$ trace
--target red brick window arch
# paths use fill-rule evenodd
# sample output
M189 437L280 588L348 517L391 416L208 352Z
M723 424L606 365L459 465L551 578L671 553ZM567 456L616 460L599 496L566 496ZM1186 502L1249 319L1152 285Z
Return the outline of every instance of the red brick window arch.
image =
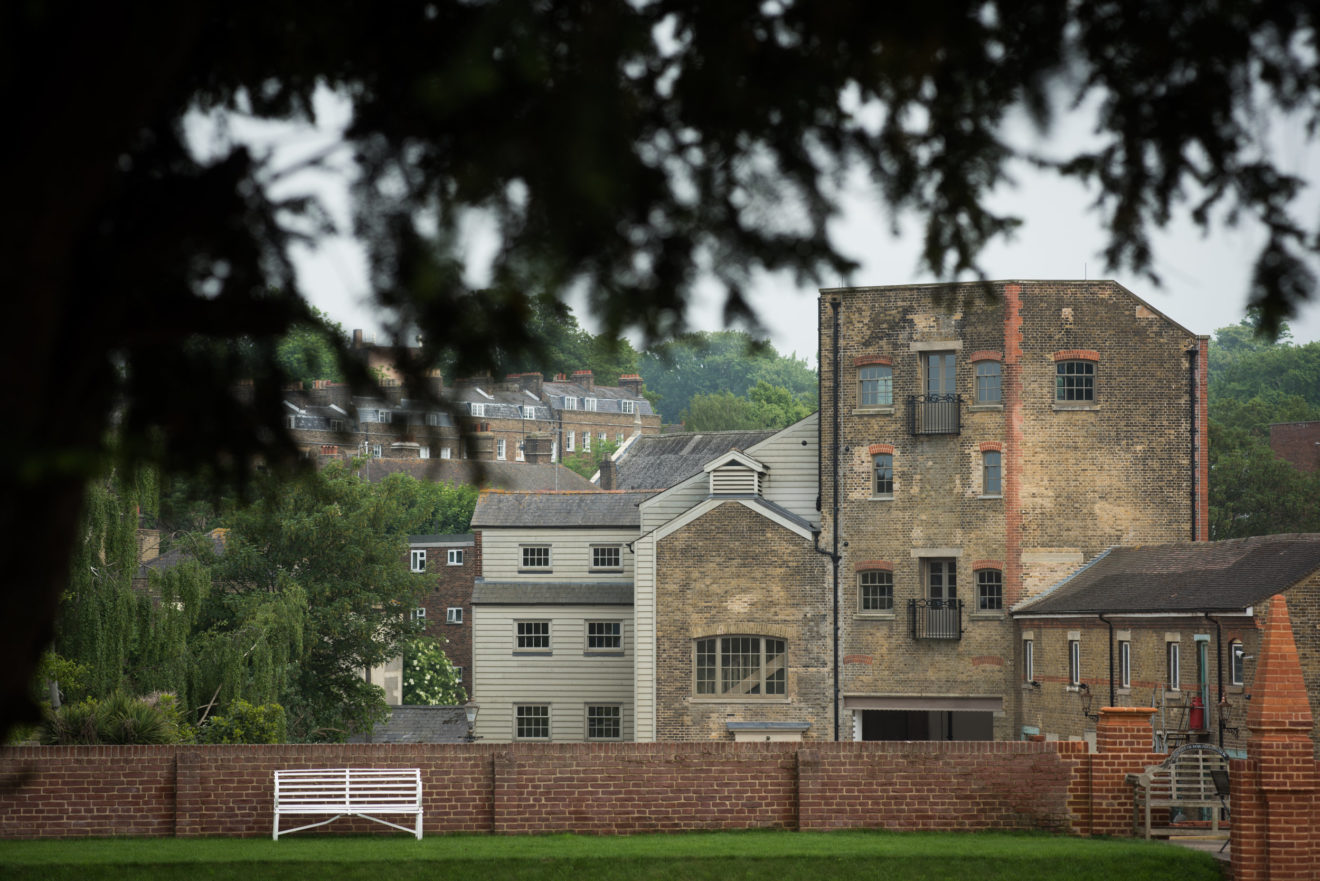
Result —
M1086 404L1096 402L1096 383L1099 354L1093 350L1074 349L1055 352L1053 356L1056 368L1055 399L1057 403L1077 403Z
M862 613L891 613L893 609L893 565L890 561L875 560L856 563L858 594L858 611Z

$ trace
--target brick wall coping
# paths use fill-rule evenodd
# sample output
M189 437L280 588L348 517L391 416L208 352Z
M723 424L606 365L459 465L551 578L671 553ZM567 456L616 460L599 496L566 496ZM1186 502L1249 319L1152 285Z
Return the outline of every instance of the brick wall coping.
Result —
M1143 724L1148 724L1150 719L1159 711L1157 707L1102 707L1100 711L1101 717L1100 724L1110 723L1123 724L1131 724L1139 722Z

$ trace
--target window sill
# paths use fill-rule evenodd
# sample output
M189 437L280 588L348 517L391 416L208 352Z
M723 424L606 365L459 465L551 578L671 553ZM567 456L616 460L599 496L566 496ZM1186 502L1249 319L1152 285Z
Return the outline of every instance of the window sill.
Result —
M538 569L530 569L520 568L517 570L519 574L539 574L543 575L548 574L553 574L553 568Z
M592 568L588 570L588 574L622 574L625 570L621 568L612 568L600 569Z
M895 407L891 406L870 407L860 407L852 409L852 415L893 415Z
M1100 411L1099 405L1093 402L1062 402L1054 401L1052 407L1055 412L1073 411L1080 412Z
M985 610L983 611L976 611L969 613L969 620L996 621L1004 621L1005 615L1002 610Z
M1003 411L1003 403L980 403L969 405L969 412L986 412Z
M868 611L864 612L858 612L854 613L854 618L862 620L893 621L898 617L894 612L874 611Z
M891 493L887 495L873 495L869 497L868 501L893 501L894 497Z
M524 649L515 649L512 653L514 657L525 656L532 656L547 657L552 656L552 650Z
M1132 693L1132 689L1129 687L1121 687L1116 690L1116 695L1123 696L1127 696Z
M1077 693L1081 691L1080 685L1076 684L1069 684L1065 686L1065 692L1073 693Z
M977 496L978 500L1002 500L1003 498L1002 494L997 494L995 495L981 495Z
M1226 687L1226 692L1230 694L1240 694L1244 693L1245 685L1236 684L1232 684Z
M583 653L584 657L622 657L626 656L626 652L620 649L598 650L586 649Z

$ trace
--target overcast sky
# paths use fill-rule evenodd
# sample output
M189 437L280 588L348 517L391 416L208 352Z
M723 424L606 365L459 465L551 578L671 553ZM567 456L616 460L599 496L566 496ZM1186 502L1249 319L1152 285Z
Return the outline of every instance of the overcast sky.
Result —
M1096 214L1088 209L1094 195L1024 166L1014 169L1018 185L997 195L991 209L1024 217L1025 223L1011 241L996 242L982 254L982 266L992 279L1052 279L1113 278L1190 331L1207 334L1241 320L1254 257L1264 238L1258 227L1216 228L1206 237L1183 217L1154 237L1155 269L1164 284L1158 287L1140 275L1107 273L1100 256L1105 240ZM852 279L826 278L821 286L898 284L941 280L916 271L923 226L917 218L899 217L899 237L891 235L891 222L863 182L845 200L843 216L831 226L836 246L861 264ZM324 242L315 252L297 251L295 258L303 288L310 301L348 329L363 328L368 334L378 332L384 323L370 305L362 252L351 239L341 237ZM774 346L784 354L795 352L815 365L817 287L800 287L788 276L763 276L754 285L751 299ZM293 132L235 125L241 139L277 147L280 165L324 148L344 121L343 108L326 95L317 108L324 130ZM1313 183L1320 177L1320 150L1307 145L1301 126L1276 121L1270 140L1283 169ZM1047 153L1056 143L1068 147L1086 140L1085 120L1078 117L1056 126L1045 140L1026 125L1014 130L1016 144ZM285 183L289 192L314 188L345 229L349 225L341 175L301 176ZM711 287L699 290L688 314L695 329L721 330L721 303ZM1320 340L1320 303L1313 302L1291 323L1296 342ZM490 249L478 231L470 237L468 257L479 267ZM1302 224L1313 229L1320 212L1320 197L1310 191ZM580 322L594 331L590 317L577 309ZM469 281L480 285L479 269ZM1313 269L1320 275L1320 262L1312 260Z

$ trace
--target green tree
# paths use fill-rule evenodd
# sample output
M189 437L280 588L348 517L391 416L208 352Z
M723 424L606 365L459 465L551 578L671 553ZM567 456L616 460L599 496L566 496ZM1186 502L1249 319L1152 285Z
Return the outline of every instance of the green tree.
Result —
M289 329L278 342L276 348L276 360L281 370L290 381L300 382L307 386L317 380L343 381L343 374L338 363L338 352L342 349L346 335L342 326L317 309L312 307L310 319Z
M396 473L389 475L377 484L374 491L380 495L386 511L385 529L388 535L405 537L420 534L460 534L468 532L479 491L476 486L465 484L455 484L419 480L407 474Z
M641 358L640 370L648 389L658 396L661 415L666 422L682 421L681 416L695 396L726 393L735 397L745 396L758 383L785 389L794 397L803 396L814 410L818 386L817 375L804 361L793 356L782 356L769 344L740 331L692 333L679 340L648 350Z
M680 333L694 287L712 275L729 319L750 318L745 292L758 271L789 271L804 281L847 275L854 265L830 240L850 165L867 174L883 204L924 224L923 266L938 278L976 273L978 253L1019 224L989 205L1021 158L1090 187L1109 235L1106 263L1153 275L1149 233L1184 214L1203 227L1254 217L1266 228L1250 291L1268 331L1316 290L1303 258L1314 251L1315 230L1292 219L1306 187L1271 160L1261 115L1274 107L1297 113L1314 132L1320 87L1314 55L1320 13L1310 0L1251 3L917 3L896 16L885 4L780 2L531 3L516 0L298 4L278 1L123 9L111 3L9 3L0 28L0 98L12 136L0 142L0 256L10 324L24 333L0 355L0 373L23 379L6 402L11 426L0 461L0 534L11 569L0 599L0 730L36 714L28 689L67 581L88 479L109 473L108 429L122 430L121 458L160 463L168 474L208 466L226 480L297 462L298 449L281 422L279 340L314 317L299 292L289 249L331 227L316 200L289 194L287 158L228 138L235 115L275 124L312 118L318 88L335 92L352 106L342 144L294 161L320 167L353 156L352 226L369 248L370 286L401 341L423 333L426 352L406 370L416 392L425 368L445 357L459 376L490 369L495 352L529 352L531 300L582 291L607 337L633 328L649 341ZM1004 128L1024 115L1045 127L1056 105L1094 114L1093 137L1074 151L1051 157L1012 147ZM473 219L494 231L487 287L470 290L464 250ZM340 351L346 380L365 387L370 377ZM668 396L674 414L689 396Z
M567 454L563 457L562 464L571 470L589 479L599 470L601 463L612 455L618 448L618 444L608 440L597 440L590 451L581 450Z
M784 428L810 415L815 409L815 396L794 395L787 389L761 381L748 391L746 397L738 397L726 391L695 395L680 416L685 429L692 432L735 430L777 429Z
M336 465L299 480L269 485L256 502L234 513L227 531L224 550L212 563L214 581L227 587L207 610L204 625L222 630L234 621L253 621L276 676L271 682L289 716L289 735L296 740L338 740L383 718L387 708L380 688L366 683L361 672L400 654L403 641L415 633L406 611L416 606L425 588L424 577L409 573L406 566L406 533L390 533L397 512L385 494ZM285 632L286 622L256 611L269 607L270 597L284 597L284 615L301 625ZM221 694L267 703L264 687L254 694Z

